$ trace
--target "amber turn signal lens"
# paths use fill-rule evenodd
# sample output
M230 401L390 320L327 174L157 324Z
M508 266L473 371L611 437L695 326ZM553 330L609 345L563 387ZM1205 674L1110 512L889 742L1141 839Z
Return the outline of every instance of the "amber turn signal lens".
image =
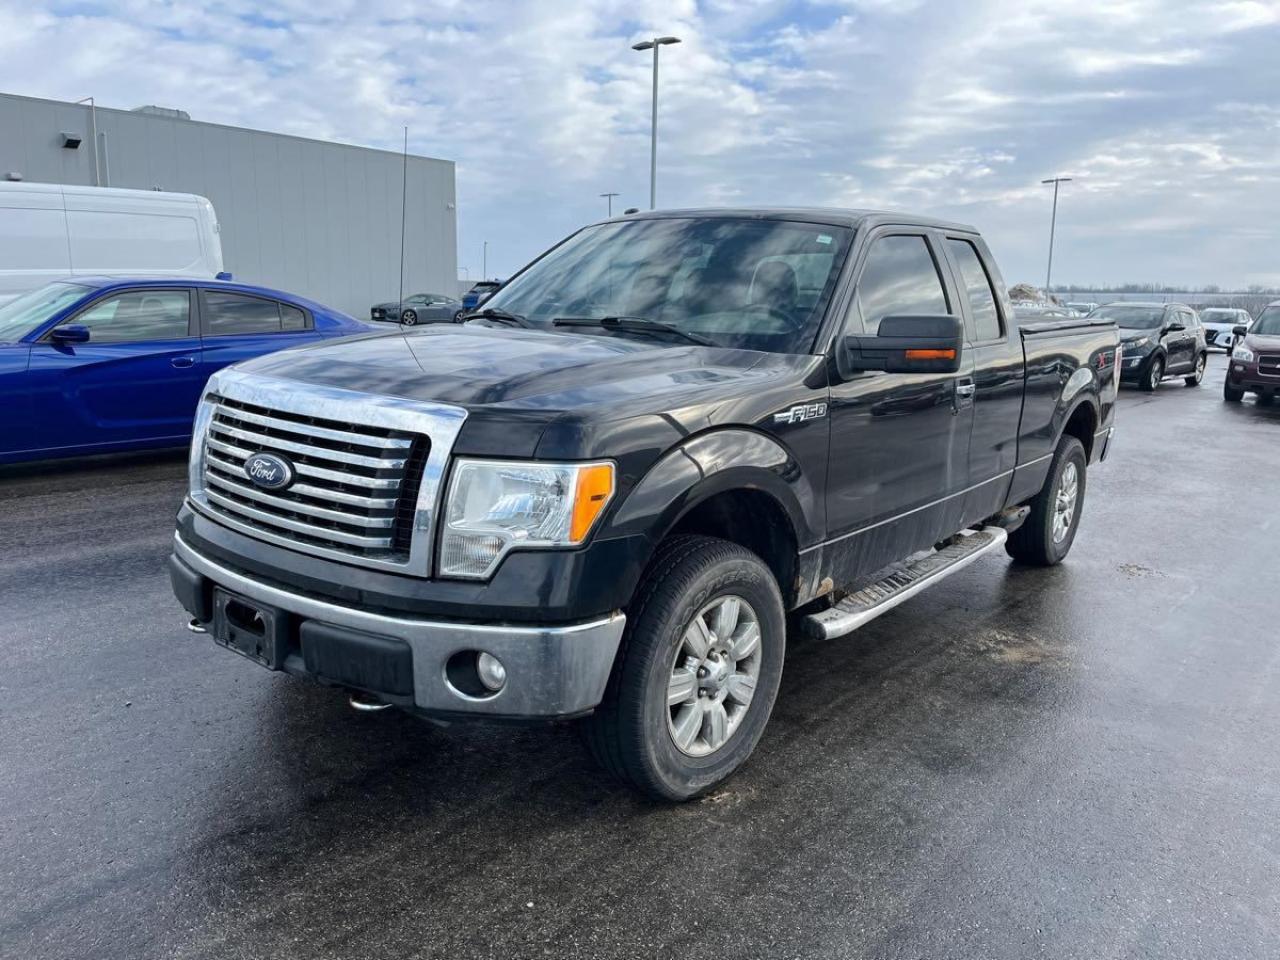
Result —
M957 352L953 349L906 349L905 353L906 359L919 360L954 360Z
M581 468L578 474L570 528L570 541L578 544L584 539L614 493L614 466L610 464L595 464Z

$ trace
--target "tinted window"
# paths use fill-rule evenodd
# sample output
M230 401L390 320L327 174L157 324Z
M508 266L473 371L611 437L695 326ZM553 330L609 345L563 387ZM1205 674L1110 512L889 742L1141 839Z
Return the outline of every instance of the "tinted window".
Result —
M220 292L205 292L202 311L206 333L211 336L252 334L279 332L281 328L280 312L276 301Z
M301 309L280 302L279 307L281 319L281 328L285 331L293 331L307 329L306 314Z
M975 323L976 340L980 342L998 338L1001 333L1000 321L995 296L989 279L973 244L968 241L952 239L947 241L951 252L959 266L964 287Z
M90 328L92 343L179 339L188 336L190 301L188 292L184 290L142 290L120 294L106 298L69 321Z
M1155 329L1161 327L1164 316L1164 308L1148 306L1132 306L1120 304L1101 306L1091 316L1114 320L1119 327L1127 329Z
M856 301L867 335L876 335L881 322L887 315L943 315L950 312L940 275L924 236L891 236L878 239L872 245L857 286Z

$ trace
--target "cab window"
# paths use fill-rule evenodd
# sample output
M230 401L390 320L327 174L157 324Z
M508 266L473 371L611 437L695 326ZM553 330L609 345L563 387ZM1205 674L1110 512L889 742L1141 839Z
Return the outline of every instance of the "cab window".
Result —
M854 305L867 335L877 335L880 324L885 317L897 315L944 315L951 312L939 270L925 237L921 235L895 235L881 237L873 241L856 288Z
M998 339L1002 333L996 298L990 279L974 245L967 240L947 239L948 248L959 268L963 285L974 321L976 343Z

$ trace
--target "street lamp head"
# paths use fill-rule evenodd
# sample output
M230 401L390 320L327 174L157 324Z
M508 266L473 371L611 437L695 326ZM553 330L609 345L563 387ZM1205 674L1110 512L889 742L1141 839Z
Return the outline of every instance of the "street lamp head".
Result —
M669 36L665 36L633 44L631 48L637 51L644 51L649 50L657 46L674 44L682 42L679 37Z
M1044 184L1061 183L1072 182L1072 178L1066 177L1058 177L1056 178L1050 178L1042 180L1041 183Z

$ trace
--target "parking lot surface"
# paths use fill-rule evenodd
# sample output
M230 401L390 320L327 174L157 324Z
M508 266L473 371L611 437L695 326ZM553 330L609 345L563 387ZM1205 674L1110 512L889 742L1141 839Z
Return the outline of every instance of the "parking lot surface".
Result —
M1170 380L1154 395L1124 391L1111 459L1091 472L1082 529L1065 565L1032 571L989 556L842 641L792 641L773 719L752 761L723 791L674 808L641 800L591 767L569 726L439 728L399 713L355 714L338 691L263 670L188 632L164 572L174 516L185 486L185 459L173 454L0 472L0 956L18 958L281 957L1259 957L1280 955L1280 637L1276 629L1280 406L1226 405L1220 396L1225 361L1216 355L1201 389Z

